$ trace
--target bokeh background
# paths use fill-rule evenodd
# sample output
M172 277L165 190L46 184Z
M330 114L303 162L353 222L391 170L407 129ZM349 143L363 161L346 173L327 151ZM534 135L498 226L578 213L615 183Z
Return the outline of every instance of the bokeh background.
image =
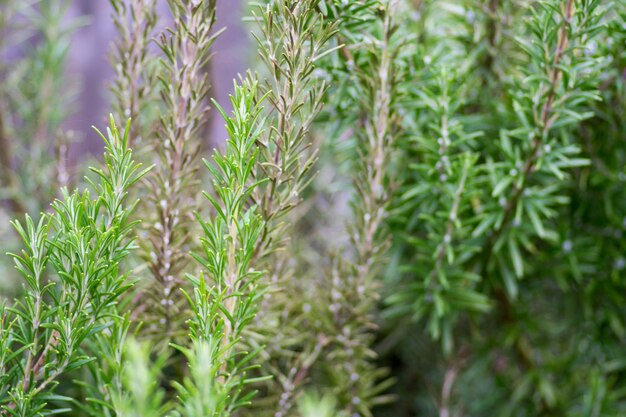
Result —
M110 93L108 87L113 75L108 56L115 33L111 15L112 8L107 0L75 0L67 15L68 20L84 20L84 24L74 33L68 59L68 72L78 85L78 96L74 99L75 110L66 122L64 128L75 131L79 140L73 146L69 157L73 160L85 153L97 154L101 152L101 140L91 132L91 125L102 126L106 124L106 116L110 111ZM242 21L246 11L245 0L222 0L217 2L217 30L225 28L224 32L217 38L214 48L215 58L212 62L211 74L214 98L228 109L228 96L232 90L233 80L237 75L246 71L254 50L250 48L251 44L250 32ZM213 118L206 140L212 145L220 142L224 139L225 131L220 119ZM169 23L162 18L169 15L165 1L160 1L161 19L159 25L163 30Z

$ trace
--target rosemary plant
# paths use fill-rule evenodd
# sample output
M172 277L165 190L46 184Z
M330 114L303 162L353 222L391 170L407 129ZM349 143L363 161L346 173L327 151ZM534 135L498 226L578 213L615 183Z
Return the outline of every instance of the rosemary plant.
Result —
M169 13L160 14L157 0L110 0L117 35L110 58L114 71L112 108L117 118L133 117L137 122L120 132L111 120L104 161L85 193L62 190L49 210L44 205L70 177L51 144L66 115L65 59L71 33L64 19L69 0L23 2L0 0L0 75L0 207L2 216L44 212L13 223L19 243L3 237L23 284L19 296L4 294L0 309L0 416L148 416L152 417L313 416L622 416L626 414L625 320L626 178L626 3L601 0L473 0L413 1L387 0L277 0L252 3L253 34L259 54L258 72L249 71L235 83L230 112L216 104L210 112L209 63L217 26L216 1L168 0ZM199 171L204 131L213 112L223 117L228 137ZM132 160L131 145L158 165L139 190L130 190L146 173ZM36 45L12 65L8 59L21 37ZM151 45L159 21L171 26ZM136 233L143 251L131 258ZM45 178L30 175L35 163ZM135 218L150 219L142 230ZM143 202L133 216L135 196ZM139 277L135 290L129 277Z
M175 28L160 35L158 44L163 54L163 66L161 99L165 103L155 144L157 170L149 179L151 211L157 215L148 232L148 267L154 280L147 292L152 302L148 308L156 314L154 327L165 327L165 335L169 338L184 329L184 305L179 289L184 283L184 274L189 271L189 258L187 254L192 243L191 236L198 181L196 175L198 167L197 158L201 143L199 133L207 120L208 105L206 100L209 87L208 76L205 69L210 57L210 48L218 34L212 30L215 19L215 1L198 2L174 0L169 2Z
M398 0L331 7L328 11L343 20L339 35L346 43L341 50L344 60L341 76L349 77L350 88L352 133L355 137L358 159L353 168L356 173L354 180L355 196L352 203L353 218L348 227L351 249L354 253L354 260L336 258L326 284L329 293L323 294L328 304L325 333L330 339L327 355L322 363L326 366L333 393L339 402L339 407L349 415L371 415L371 407L386 400L381 394L389 382L378 380L383 373L371 361L375 356L372 347L374 320L379 285L378 274L387 245L383 224L387 216L390 159L397 128L395 108L397 77L394 63L402 43L401 39L394 35L399 4ZM373 30L364 36L353 25L364 19Z
M74 91L66 74L66 62L72 33L80 22L64 23L71 1L25 3L8 1L3 6L2 14L6 16L6 32L3 38L9 43L3 48L23 49L22 54L11 62L4 62L2 78L2 116L0 140L1 146L3 201L8 201L14 215L22 215L27 211L38 212L45 208L52 190L57 190L62 186L66 186L69 179L65 162L69 135L60 130L62 121L67 117ZM20 30L19 22L24 20L28 23ZM29 47L25 40L35 42L35 47Z
M135 204L127 204L126 197L129 188L139 180L144 173L132 160L131 151L127 148L128 132L121 134L112 120L107 139L103 136L106 148L104 169L92 169L97 181L89 180L95 194L62 191L62 199L53 202L53 213L43 215L36 223L27 215L23 223L15 222L14 226L22 239L24 247L21 253L12 255L17 269L24 280L24 296L3 310L1 334L2 346L0 389L1 414L9 416L33 416L64 412L66 408L49 408L50 401L69 400L54 393L61 376L96 359L82 351L83 343L108 329L117 319L115 303L128 288L127 274L120 270L120 264L133 248L132 230L134 225L129 219Z
M402 187L396 219L411 249L401 245L408 262L403 269L418 279L390 297L392 318L409 314L415 319L428 318L428 333L443 342L442 355L433 399L439 415L448 415L463 407L472 388L457 385L467 383L463 371L475 378L485 377L485 352L493 352L501 365L516 375L510 378L499 377L499 369L486 386L494 392L493 397L516 398L499 407L489 402L471 401L473 412L514 414L513 409L566 413L557 399L555 361L547 351L548 346L570 349L569 342L548 326L540 326L529 307L533 305L532 294L552 292L554 285L567 286L564 281L546 277L543 285L533 277L544 277L544 271L566 267L569 274L579 275L579 267L560 261L555 251L571 251L571 241L561 233L576 227L559 225L564 208L571 202L566 196L572 173L591 163L583 155L578 130L599 97L597 92L605 61L589 51L603 26L604 12L599 1L536 2L530 9L524 32L516 27L517 52L512 61L517 65L491 69L481 77L504 91L497 105L474 97L465 86L476 80L472 67L465 66L469 58L443 57L426 45L423 70L418 73L426 86L412 89L415 98L406 103L420 103L427 111L423 120L415 118L422 133L402 145L417 162L414 166L416 176ZM541 303L534 306L548 317L556 312ZM496 15L510 8L510 4L491 4ZM576 395L571 387L563 389L559 398ZM498 137L496 142L484 140L489 133ZM474 312L491 312L486 316L476 316ZM539 253L549 253L556 258L545 258ZM459 70L447 69L451 61ZM527 386L515 388L521 379ZM565 294L562 309L569 305ZM472 56L472 43L466 55ZM477 62L485 64L476 52ZM448 50L446 43L436 43Z
M114 107L116 114L120 117L133 120L130 145L135 149L141 142L145 145L147 136L153 133L153 126L155 113L154 102L156 98L158 67L154 62L155 57L150 48L158 19L155 0L144 0L129 2L122 0L110 0L113 10L113 20L118 36L114 43L110 59L115 71L115 78L111 89L115 99Z
M72 34L81 21L76 19L70 19L67 12L72 2L68 1L42 2L38 1L28 2L6 0L0 3L0 121L0 215L5 218L21 217L27 212L33 213L36 221L40 212L48 207L49 202L62 186L69 186L71 179L67 158L68 148L74 133L62 129L61 124L71 112L76 86L66 74L67 68L66 62ZM4 272L1 287L9 292L14 290L17 277L11 272L10 265L2 265ZM0 229L0 238L8 243L6 250L17 250L17 237L8 227Z
M219 416L229 416L238 408L247 404L254 392L242 394L243 387L254 380L245 377L247 370L252 368L252 360L259 351L245 352L240 342L244 330L254 317L261 292L257 285L262 272L256 270L253 261L255 248L263 230L264 223L255 205L249 205L250 196L266 179L255 181L252 175L260 154L256 144L264 129L261 109L255 101L257 85L252 81L236 87L232 98L233 116L229 117L218 107L224 118L229 136L224 153L215 152L213 163L205 162L212 175L215 195L204 194L217 214L209 220L198 219L203 229L202 254L194 256L203 268L200 276L192 278L193 293L187 296L194 314L190 322L192 349L183 351L190 362L191 376L182 385L178 385L183 415L194 416L208 415Z
M300 294L302 287L294 275L293 265L289 260L292 255L287 249L292 227L293 211L302 201L301 195L312 179L311 170L317 158L317 150L310 141L311 126L321 109L327 86L315 73L316 64L334 49L326 47L336 31L336 25L329 22L319 10L317 1L288 1L259 5L253 10L257 31L254 35L258 44L260 58L267 72L267 80L259 85L259 94L268 101L266 123L268 127L258 141L259 157L252 174L262 183L252 191L251 198L258 207L264 223L253 254L253 261L268 271L261 285L267 292L261 302L254 326L261 340L250 339L252 348L257 349L263 345L264 371L274 373L275 377L266 384L267 396L253 412L285 416L294 406L312 362L319 351L315 337L303 337L297 325L301 321L303 298L294 302L294 294Z

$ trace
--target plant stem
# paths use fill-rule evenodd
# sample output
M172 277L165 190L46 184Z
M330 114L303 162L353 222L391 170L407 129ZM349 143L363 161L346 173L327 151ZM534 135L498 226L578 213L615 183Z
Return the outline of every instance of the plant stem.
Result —
M567 0L565 7L564 20L560 29L551 72L550 73L550 82L548 87L547 98L542 107L540 112L541 116L540 123L536 126L535 133L533 137L531 151L523 166L521 180L513 185L512 195L505 206L504 215L500 224L489 238L485 249L482 266L483 276L487 271L488 265L494 250L495 245L502 234L508 227L515 213L526 186L533 173L541 153L541 148L544 139L550 131L551 123L550 119L553 105L556 95L557 85L561 75L561 71L559 65L568 42L568 31L573 10L573 0Z

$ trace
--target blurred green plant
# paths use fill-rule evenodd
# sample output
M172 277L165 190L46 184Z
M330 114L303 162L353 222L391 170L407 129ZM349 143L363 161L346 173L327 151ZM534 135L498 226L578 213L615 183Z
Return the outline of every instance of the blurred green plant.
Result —
M86 23L84 19L68 19L68 10L72 1L23 1L5 0L0 3L0 216L11 218L32 212L36 222L41 211L46 211L51 200L62 186L71 186L71 177L67 159L68 148L75 134L62 130L62 122L70 115L77 85L67 75L67 57L73 33L77 28ZM12 271L7 270L0 286L11 292L14 284ZM0 227L0 237L8 242L14 242L12 231ZM10 243L7 249L13 249Z

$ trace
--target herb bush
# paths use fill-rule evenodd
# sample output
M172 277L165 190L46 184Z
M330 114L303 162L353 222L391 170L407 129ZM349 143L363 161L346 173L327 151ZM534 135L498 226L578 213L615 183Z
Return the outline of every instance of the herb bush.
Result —
M277 0L250 4L247 20L258 51L251 70L235 81L230 106L211 100L212 45L221 32L215 0L168 0L169 13L159 15L156 0L110 0L116 35L109 57L114 72L104 158L81 183L66 155L73 134L62 129L75 99L66 61L75 27L85 22L68 20L69 0L32 1L0 0L0 194L3 250L10 252L0 270L3 299L0 311L0 416L272 416L276 417L435 416L626 416L626 3L601 0ZM206 149L208 124L212 117L222 118L228 138L215 150Z

